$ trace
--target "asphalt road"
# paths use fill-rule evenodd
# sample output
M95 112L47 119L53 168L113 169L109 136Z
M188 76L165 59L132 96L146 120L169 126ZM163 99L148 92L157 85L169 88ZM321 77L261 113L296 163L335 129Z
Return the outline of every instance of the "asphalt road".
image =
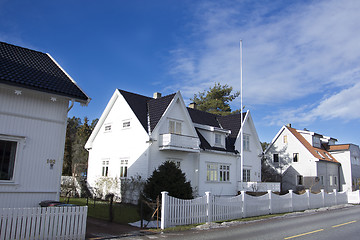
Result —
M224 227L206 230L194 230L175 233L168 233L143 236L134 236L125 239L180 239L194 240L211 239L224 239L229 240L234 239L265 240L280 239L287 240L291 239L298 240L305 240L314 239L319 240L323 239L330 240L360 240L360 205L340 209L306 213L287 215L283 217L245 223L228 227Z

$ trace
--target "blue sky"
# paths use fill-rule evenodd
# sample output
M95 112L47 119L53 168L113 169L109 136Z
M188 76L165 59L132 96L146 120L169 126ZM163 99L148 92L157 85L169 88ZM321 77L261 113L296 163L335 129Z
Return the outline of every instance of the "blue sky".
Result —
M243 40L243 54L244 104L251 112L261 141L271 141L282 125L289 123L298 130L304 128L339 139L339 143L360 143L360 1L337 0L315 1L250 1L245 0L233 1L142 0L72 1L36 1L0 0L0 41L50 53L92 99L88 107L82 107L78 104L70 111L69 116L96 118L100 116L112 94L118 88L148 96L157 91L167 95L180 90L186 102L196 93L206 90L217 82L233 86L234 90L240 90L239 49L239 39ZM231 105L234 110L241 106L238 98Z

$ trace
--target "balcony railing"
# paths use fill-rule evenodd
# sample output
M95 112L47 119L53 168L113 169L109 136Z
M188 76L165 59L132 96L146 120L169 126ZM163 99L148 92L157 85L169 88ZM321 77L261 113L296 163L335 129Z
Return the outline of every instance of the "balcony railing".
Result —
M238 191L258 192L265 192L269 190L273 191L274 192L280 192L280 183L278 182L238 182Z
M173 134L167 133L169 134L161 134L159 137L159 150L173 150L177 151L194 152L198 152L200 151L199 144L199 140L197 137L185 136L186 135Z

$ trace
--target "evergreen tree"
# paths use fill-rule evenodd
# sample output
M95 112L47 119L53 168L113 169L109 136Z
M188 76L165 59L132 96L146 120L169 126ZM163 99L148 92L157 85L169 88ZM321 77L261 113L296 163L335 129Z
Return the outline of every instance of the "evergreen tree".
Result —
M63 175L79 175L87 170L88 152L84 147L88 139L98 120L98 119L93 120L89 126L89 121L87 117L84 118L84 122L83 124L80 118L73 117L68 119L68 121L66 134L65 147L63 169Z
M233 94L231 94L233 88L226 84L223 86L219 83L215 83L214 87L211 88L207 91L199 92L198 94L194 94L194 97L190 100L195 103L198 110L204 111L215 114L222 115L228 115L232 113L229 103L239 96L241 92L236 92Z
M174 162L166 161L155 170L154 171L145 184L143 192L146 197L154 201L156 200L157 196L160 196L162 191L168 191L170 196L183 199L193 199L192 192L192 188L190 182L186 181L185 174L176 166Z

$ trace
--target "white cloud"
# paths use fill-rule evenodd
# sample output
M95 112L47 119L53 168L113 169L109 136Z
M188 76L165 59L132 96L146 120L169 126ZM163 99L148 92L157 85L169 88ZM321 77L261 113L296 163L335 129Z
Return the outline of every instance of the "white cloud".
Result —
M358 107L358 101L345 98L345 94L354 94L358 87L355 83L360 81L360 71L359 67L360 57L359 45L360 39L360 1L334 1L314 1L298 2L280 1L268 2L266 6L254 1L220 2L204 3L195 10L195 23L191 34L192 45L181 46L173 52L172 73L180 83L174 83L171 88L180 89L185 97L192 97L194 93L205 90L215 82L219 82L233 86L235 90L239 90L239 40L243 39L244 100L252 105L257 104L274 106L291 101L303 102L301 108L295 106L296 110L287 109L287 116L292 115L295 120L300 118L306 120L324 115L331 104L335 103L341 108L329 117L342 117L343 113L349 113L351 108ZM351 118L360 118L357 114L351 113ZM318 107L310 106L310 103L318 103ZM299 112L300 108L304 113Z

